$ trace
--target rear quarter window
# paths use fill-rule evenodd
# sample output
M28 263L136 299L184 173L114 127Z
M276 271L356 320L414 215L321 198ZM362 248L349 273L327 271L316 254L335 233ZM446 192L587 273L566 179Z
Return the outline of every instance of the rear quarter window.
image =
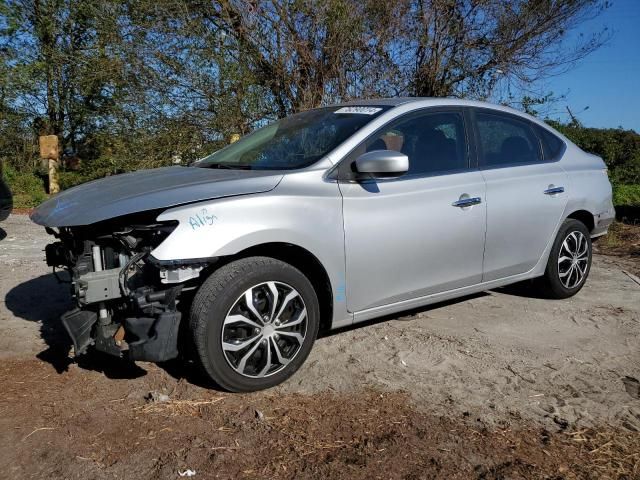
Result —
M564 149L564 142L559 138L548 130L540 126L536 126L536 132L541 142L545 161L556 160L561 156Z

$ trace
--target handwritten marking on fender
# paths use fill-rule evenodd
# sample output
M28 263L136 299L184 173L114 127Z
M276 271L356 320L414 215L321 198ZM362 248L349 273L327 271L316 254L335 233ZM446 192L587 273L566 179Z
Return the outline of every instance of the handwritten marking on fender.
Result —
M214 214L209 214L206 208L203 208L202 210L189 217L189 223L192 229L192 231L200 228L213 225L217 218Z

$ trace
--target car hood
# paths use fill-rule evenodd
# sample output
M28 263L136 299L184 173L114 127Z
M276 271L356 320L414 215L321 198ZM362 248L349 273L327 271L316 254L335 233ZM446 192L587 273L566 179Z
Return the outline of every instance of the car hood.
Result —
M275 188L283 176L282 172L258 170L228 170L173 166L112 176L86 183L64 191L43 203L32 213L31 218L35 223L49 227L64 227L88 225L111 218L144 211L166 208L188 203L237 195L266 192Z

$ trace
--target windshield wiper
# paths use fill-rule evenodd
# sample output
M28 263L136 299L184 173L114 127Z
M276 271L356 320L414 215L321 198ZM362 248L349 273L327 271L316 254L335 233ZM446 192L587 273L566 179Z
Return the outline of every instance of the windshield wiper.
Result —
M235 170L233 169L244 170L250 170L253 168L251 165L245 164L232 164L214 163L210 163L212 164L207 164L202 166L202 167L207 168L226 169L230 169Z

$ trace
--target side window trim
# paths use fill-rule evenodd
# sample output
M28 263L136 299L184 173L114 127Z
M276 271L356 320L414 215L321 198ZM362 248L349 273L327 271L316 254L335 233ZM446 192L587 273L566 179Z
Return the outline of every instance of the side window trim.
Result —
M463 107L467 136L470 169L480 170L480 151L479 140L475 120L475 109L472 107Z
M525 118L510 113L488 108L476 107L469 107L470 112L469 114L472 121L473 135L476 153L476 161L479 170L490 170L504 168L510 168L523 166L538 165L542 163L548 163L559 160L559 158L555 160L546 160L544 157L544 151L540 137L536 129L536 125ZM493 165L489 165L483 164L482 157L483 155L480 136L480 131L478 125L477 113L479 113L501 117L521 123L528 126L537 143L538 153L541 160L533 162L516 162L507 164Z
M376 178L375 181L400 181L421 178L425 178L464 172L475 169L477 164L472 157L472 141L471 137L472 127L469 123L468 115L466 113L467 108L460 106L432 106L409 111L390 120L368 136L341 159L336 166L332 169L335 173L330 176L341 182L351 183L355 181L355 177L350 167L355 160L352 156L359 148L377 135L384 131L391 125L395 124L400 121L405 121L415 117L427 114L450 113L454 113L459 114L462 121L463 135L466 147L465 155L467 168L432 173L416 174L406 174L400 177L396 177L387 179L381 178Z

